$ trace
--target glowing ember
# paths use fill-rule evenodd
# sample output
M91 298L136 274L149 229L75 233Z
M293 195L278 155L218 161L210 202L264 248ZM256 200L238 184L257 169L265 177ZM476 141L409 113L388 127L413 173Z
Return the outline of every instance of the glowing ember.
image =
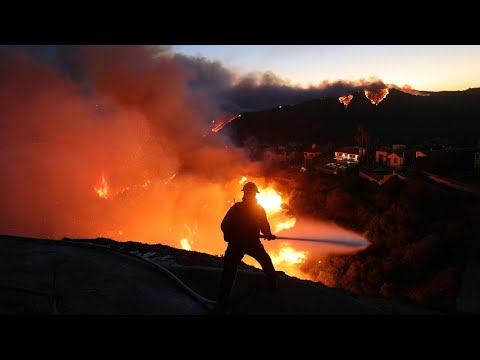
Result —
M182 249L190 251L191 250L191 246L188 240L189 239L183 238L180 242L180 244L182 248Z
M364 92L365 92L365 96L370 100L372 104L377 105L387 96L389 92L388 88L384 88L384 89L373 90L369 90L365 89Z
M106 199L108 199L109 195L109 189L108 184L105 178L104 174L102 174L101 178L97 183L94 188L95 192L97 193L99 197Z
M142 185L143 188L147 189L150 184L151 183L149 179L146 179Z
M340 96L339 98L339 102L342 103L346 109L348 105L353 98L353 95L346 95L344 96Z
M239 182L240 185L244 183L245 181L246 183L247 177L243 176L245 177L242 177L242 178Z
M176 177L177 173L174 173L173 175L168 178L168 179L163 182L166 184L167 184L171 181Z
M292 265L304 263L307 257L308 253L307 251L298 251L291 247L288 243L284 243L277 254L272 254L271 258L274 265L277 265L283 263L290 265Z

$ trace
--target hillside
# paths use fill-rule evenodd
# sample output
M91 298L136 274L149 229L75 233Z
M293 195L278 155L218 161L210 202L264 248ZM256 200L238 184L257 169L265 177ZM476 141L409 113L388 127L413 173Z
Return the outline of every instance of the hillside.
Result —
M213 256L171 248L160 245L148 245L131 242L126 244L107 239L64 240L58 241L53 240L0 236L0 314L111 315L207 315L211 302L215 297L220 274L219 258ZM329 315L362 314L426 314L434 312L417 307L396 304L385 300L361 298L349 295L344 290L328 288L320 283L301 280L280 274L279 291L272 297L265 291L263 274L258 270L244 266L239 272L233 294L232 315L239 314Z
M395 143L413 144L426 142L433 138L446 138L453 142L475 142L480 132L480 106L480 89L470 89L463 91L451 91L433 92L428 96L413 95L391 88L389 94L376 106L367 99L363 92L354 93L353 98L346 108L336 97L318 99L295 105L287 105L280 108L257 112L246 113L225 126L221 131L230 135L235 142L241 144L251 137L267 142L284 143L289 141L326 143L330 141L338 145L351 144L358 125L362 124L373 138L375 142L380 144Z

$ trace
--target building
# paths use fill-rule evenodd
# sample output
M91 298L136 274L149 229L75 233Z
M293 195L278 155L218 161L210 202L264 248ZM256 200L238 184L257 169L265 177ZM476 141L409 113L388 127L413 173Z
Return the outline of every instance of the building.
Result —
M392 152L394 153L390 153L386 158L386 163L384 164L388 167L395 168L400 168L404 166L405 158L403 154L404 153L400 153Z
M415 154L415 158L422 157L428 157L428 155L427 151L416 151Z
M392 168L400 168L404 166L405 162L405 145L393 145L391 150L387 148L384 148L375 152L375 163L381 166L384 166ZM425 156L423 152L421 156ZM392 150L396 148L398 150ZM418 151L417 151L417 153L422 153Z
M362 147L356 146L352 146L350 147L346 147L340 148L335 151L335 159L337 163L358 164L363 157L365 157L366 149Z

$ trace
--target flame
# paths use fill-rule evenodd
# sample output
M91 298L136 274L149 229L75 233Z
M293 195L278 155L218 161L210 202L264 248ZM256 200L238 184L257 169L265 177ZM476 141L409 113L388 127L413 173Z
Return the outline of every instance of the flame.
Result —
M294 249L287 243L283 243L279 251L275 255L275 253L271 255L272 263L276 266L282 263L289 265L301 264L305 262L309 251L299 251Z
M180 242L180 244L182 248L183 249L188 251L192 251L190 250L192 249L190 244L188 240L189 239L183 238Z
M282 210L282 198L274 189L270 188L265 189L260 191L260 193L256 195L257 201L265 210L267 214L267 216L275 214Z
M384 89L373 90L369 90L365 89L364 92L365 92L365 96L370 100L372 104L377 105L387 96L389 92L388 88L384 88Z
M353 95L349 94L351 95L340 96L339 98L339 102L342 103L346 109L348 105L353 98Z
M108 184L105 178L104 174L102 174L101 178L97 183L94 188L95 192L97 193L99 197L106 199L108 199L109 195L109 189Z
M212 132L217 132L221 130L225 125L234 120L237 118L241 117L241 114L237 114L233 117L229 118L224 116L220 117L217 119L212 121L212 122L214 125L213 129L212 127Z
M280 270L285 272L292 276L302 279L309 280L313 280L312 276L302 271L299 265L305 262L309 253L308 251L303 251L295 249L287 243L282 243L280 249L277 251L269 251L270 256L273 264L276 270ZM255 267L260 269L261 267L257 261L250 257L245 257L243 261L248 264Z
M267 187L265 188L259 188L260 193L256 194L257 201L265 210L271 226L273 233L276 233L282 230L292 228L296 222L296 218L288 214L283 205L288 205L287 200L282 199L282 197L276 190L271 187ZM242 177L240 184L244 183L247 179L246 177Z
M281 231L282 230L288 229L294 227L296 223L296 218L292 217L292 218L286 220L286 221L275 223L273 231L276 233Z

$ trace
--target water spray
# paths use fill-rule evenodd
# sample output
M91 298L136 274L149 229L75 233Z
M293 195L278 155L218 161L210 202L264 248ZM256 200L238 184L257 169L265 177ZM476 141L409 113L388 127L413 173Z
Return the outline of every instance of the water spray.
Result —
M290 237L280 236L276 236L276 240L280 240L301 241L316 242L323 243L327 243L347 246L351 247L355 247L364 246L368 244L364 241L360 240L347 241L349 240L326 239L323 239L319 238L315 239L309 238L300 238ZM261 238L266 238L262 234Z

